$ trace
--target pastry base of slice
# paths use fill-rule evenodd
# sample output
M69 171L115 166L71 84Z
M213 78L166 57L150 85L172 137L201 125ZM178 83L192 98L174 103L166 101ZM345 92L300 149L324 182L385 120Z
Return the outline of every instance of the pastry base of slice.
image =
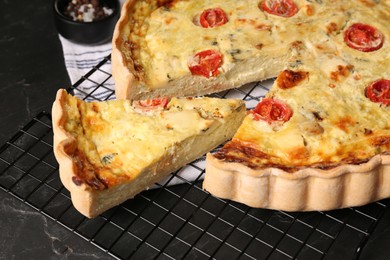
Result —
M367 162L359 165L343 165L327 170L308 168L293 173L289 173L277 168L270 168L255 170L238 163L225 162L216 158L211 154L207 154L206 172L203 184L203 188L215 196L239 202L255 208L263 208L288 211L323 211L363 205L382 199L390 197L390 155L377 155Z
M73 97L67 94L65 90L59 90L52 109L54 140L54 153L59 165L60 178L63 184L70 192L73 205L79 212L88 217L92 218L109 209L133 197L137 194L165 178L168 174L177 170L211 150L232 137L245 115L245 104L240 100L227 100L223 102L230 110L222 119L220 114L215 118L206 119L213 122L208 129L195 134L189 134L184 138L173 142L164 152L161 156L155 157L147 152L143 146L137 149L137 156L142 158L152 156L152 162L138 170L140 166L132 160L127 164L134 165L135 170L130 173L125 172L117 175L130 174L130 177L125 177L118 181L114 179L115 184L100 188L102 178L90 169L107 170L98 162L94 162L95 157L88 157L88 154L99 154L99 144L86 146L85 143L78 143L77 139L82 140L73 133L67 130L71 121L73 126L80 127L82 122L75 122L92 111L88 110L79 118L71 107L80 107L85 105L82 100L75 106ZM115 167L109 169L112 173L110 178L116 178L117 174ZM104 127L104 129L116 127L115 123ZM91 137L99 136L98 141L102 141L98 131ZM185 121L177 124L194 125ZM135 124L138 128L143 127L139 123L127 122ZM92 178L86 179L85 174L92 174ZM90 130L82 128L81 134ZM128 136L122 136L125 143ZM125 116L122 114L115 114L119 117ZM109 135L106 139L111 143ZM125 128L124 124L118 128ZM98 122L91 119L90 122ZM106 110L101 113L108 113Z

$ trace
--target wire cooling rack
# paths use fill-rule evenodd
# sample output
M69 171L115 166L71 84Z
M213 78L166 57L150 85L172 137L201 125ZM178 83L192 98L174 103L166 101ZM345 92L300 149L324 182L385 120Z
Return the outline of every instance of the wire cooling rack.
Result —
M361 207L322 212L290 213L286 212L251 208L238 203L219 199L202 190L201 185L204 172L204 158L195 161L170 175L166 181L157 185L156 189L145 191L135 197L93 219L85 218L73 208L68 191L63 187L59 178L58 165L53 154L53 135L50 114L42 112L33 119L0 148L0 187L7 192L106 252L114 258L123 259L304 259L347 259L356 259L381 218L389 210L390 200L384 200ZM110 70L110 57L107 57L76 83L69 91L88 100L105 100L115 98ZM268 89L264 84L257 83L217 94L223 97L241 97L246 101L249 107L254 106L257 101ZM181 174L189 171L196 177L190 180ZM182 184L170 186L170 183L177 178Z

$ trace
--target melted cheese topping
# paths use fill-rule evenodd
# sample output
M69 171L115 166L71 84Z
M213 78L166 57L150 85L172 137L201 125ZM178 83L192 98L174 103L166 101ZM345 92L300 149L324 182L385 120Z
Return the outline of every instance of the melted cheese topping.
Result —
M67 133L77 140L77 147L70 155L83 164L77 166L80 179L99 188L96 178L87 175L93 171L98 179L107 187L120 183L124 180L131 180L148 167L168 154L172 155L175 151L175 147L187 139L196 136L204 136L203 141L209 142L207 138L209 131L214 131L217 121L226 127L230 126L229 122L225 122L225 119L233 114L244 114L244 104L241 100L207 98L181 99L173 98L165 109L145 112L141 112L134 108L130 101L84 102L68 94L64 108L66 121L64 121L62 126ZM200 142L194 145L201 147L208 145Z
M259 45L270 46L273 40L270 36L271 24L265 20L265 16L256 8L252 9L247 8L248 3L256 5L256 1L237 1L207 0L205 1L177 1L171 9L161 8L152 13L149 20L149 27L146 33L145 40L147 48L143 48L140 59L144 61L151 61L143 63L149 81L153 85L161 85L165 83L171 78L178 78L184 76L189 73L187 62L189 58L198 52L207 49L219 50L223 55L223 63L221 71L226 72L230 70L237 61L249 59L253 57L254 53L258 52ZM227 13L229 22L222 26L211 28L204 28L194 23L194 19L201 14L204 9L220 7Z
M328 167L342 163L357 163L365 161L377 154L390 153L390 107L370 101L365 95L365 88L374 80L384 78L390 78L390 71L376 66L370 69L363 65L369 62L356 59L350 60L344 55L326 58L321 69L316 70L304 63L299 66L300 71L308 72L308 78L291 88L283 89L279 87L276 80L267 96L284 101L293 111L293 116L284 125L270 124L264 121L256 121L252 114L248 114L232 141L237 142L250 147L268 156L251 158L251 167L260 168L272 165L294 168L309 166L320 167ZM350 63L351 67L336 77L329 77L330 71ZM229 148L225 152L236 159L230 158L231 161L241 161L244 154L238 154L233 150ZM378 63L383 64L384 68L390 68L389 60L378 58ZM362 75L361 79L355 75ZM366 54L368 59L371 54Z
M325 167L343 162L355 163L366 160L378 153L390 153L390 107L371 102L365 95L365 88L373 81L384 78L390 80L390 5L389 1L338 1L332 0L324 1L294 0L300 11L292 17L285 18L265 13L258 7L259 1L240 1L204 0L202 1L174 1L167 6L154 9L145 17L139 19L145 21L139 59L144 71L147 82L152 88L157 88L172 80L191 75L187 65L187 58L201 50L214 49L223 54L222 73L216 77L221 77L234 71L231 76L239 78L247 73L260 70L272 64L277 64L275 74L284 69L308 73L308 77L294 87L282 90L275 84L267 96L287 103L294 112L290 120L281 126L276 126L260 121L254 121L252 115L248 115L233 140L253 148L266 156L261 160L256 159L254 164L261 168L268 164L288 165L292 167L311 166ZM344 41L344 30L355 23L364 23L374 27L384 35L384 44L380 49L372 52L362 52L348 47ZM220 27L210 28L202 28L192 21L205 9L219 7L224 8L229 21ZM241 66L241 61L255 59L250 67ZM286 54L281 62L280 52ZM232 148L225 153L235 153Z
M372 1L310 1L304 0L294 1L299 9L297 14L289 18L280 17L263 12L258 6L260 1L256 0L246 1L242 0L234 1L212 0L192 1L165 1L166 5L158 7L157 2L147 0L136 2L128 28L124 28L123 34L137 47L132 47L133 59L142 73L142 77L150 88L159 88L174 80L191 75L188 66L188 59L198 52L207 49L217 50L223 54L223 64L221 68L221 75L228 77L230 71L237 77L259 70L275 62L274 59L289 59L277 62L275 75L287 66L295 66L297 60L305 62L309 67L315 67L332 72L339 62L346 63L352 59L366 59L367 55L345 47L343 40L343 32L346 27L357 22L361 22L369 24L388 35L389 3L383 1L379 4ZM226 13L228 20L226 24L212 28L202 28L196 21L204 9L221 7ZM388 60L390 56L388 40L382 49L382 53L371 53L370 59ZM293 46L297 42L302 42L306 49L297 56ZM257 60L249 67L239 66L249 60ZM123 46L123 53L128 53L127 46ZM340 58L341 51L346 57Z

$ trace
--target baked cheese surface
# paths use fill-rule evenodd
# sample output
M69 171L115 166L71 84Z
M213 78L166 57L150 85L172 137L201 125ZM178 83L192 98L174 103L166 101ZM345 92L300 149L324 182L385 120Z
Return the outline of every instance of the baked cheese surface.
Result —
M269 14L261 9L260 5L261 1L240 1L204 0L202 1L162 1L162 7L153 1L137 1L132 17L135 22L128 24L133 26L131 32L124 30L125 37L136 46L133 59L138 63L147 84L151 88L157 88L162 87L172 80L191 75L191 71L188 67L188 60L197 53L204 50L215 50L221 52L223 59L219 76L228 78L232 75L246 79L246 75L262 69L261 65L270 66L272 62L277 62L273 77L284 68L297 66L297 42L302 49L299 61L312 68L319 68L331 71L341 63L350 63L359 60L365 71L371 62L365 63L367 56L379 63L390 60L389 42L386 42L380 52L365 54L347 48L343 40L344 31L349 25L359 22L369 24L385 34L388 39L388 24L390 5L388 1L311 1L307 0L293 1L298 8L298 12L293 16L287 18ZM222 8L226 14L228 21L223 25L211 28L205 28L199 25L199 17L205 9ZM123 53L128 52L124 46Z
M193 74L190 65L197 53L207 51L220 54L221 60L217 71L207 74L191 76L208 78L210 82L217 78L234 79L242 84L247 83L251 75L278 76L266 98L279 101L287 106L291 112L291 118L282 123L273 123L255 118L254 113L249 113L231 143L219 154L221 159L246 162L256 168L273 166L297 168L310 166L325 168L344 163L357 163L366 161L377 154L388 154L390 150L390 107L387 103L389 99L390 69L390 1L357 0L353 1L341 1L329 0L237 1L206 0L202 1L138 1L132 19L138 22L136 33L128 35L128 41L137 43L138 47L135 57L149 88L159 88L170 82ZM219 26L206 28L200 25L200 16L208 9L222 9L227 17ZM276 2L296 5L296 11L287 17L267 13L264 9ZM372 101L370 95L382 95L382 102ZM369 87L376 82L383 82L377 84L373 94L369 94ZM253 150L244 150L245 145ZM147 2L152 4L145 8Z
M174 158L179 155L175 154L177 148L187 141L188 149L179 156L184 156L192 151L202 150L214 141L208 139L218 129L221 135L227 134L224 128L228 129L240 123L236 120L242 119L245 110L243 101L231 99L203 98L173 98L166 106L155 109L149 109L129 101L85 102L67 94L63 107L65 114L61 122L61 128L70 136L75 139L76 147L71 151L67 151L75 162L76 172L80 182L86 182L96 189L104 189L136 178L139 174L158 161L164 160L164 156L170 156ZM202 136L196 143L189 139ZM232 117L232 113L238 115Z

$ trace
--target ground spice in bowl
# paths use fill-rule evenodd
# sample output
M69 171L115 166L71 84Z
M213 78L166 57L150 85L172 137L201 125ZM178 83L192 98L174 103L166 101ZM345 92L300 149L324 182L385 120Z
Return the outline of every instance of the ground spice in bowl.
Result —
M70 41L82 44L95 45L109 42L112 37L117 20L119 19L121 7L119 0L54 0L53 3L54 18L56 27L59 34Z
M71 0L64 11L65 15L71 18L75 21L86 22L98 21L112 14L113 10L108 7L101 4L99 0Z

